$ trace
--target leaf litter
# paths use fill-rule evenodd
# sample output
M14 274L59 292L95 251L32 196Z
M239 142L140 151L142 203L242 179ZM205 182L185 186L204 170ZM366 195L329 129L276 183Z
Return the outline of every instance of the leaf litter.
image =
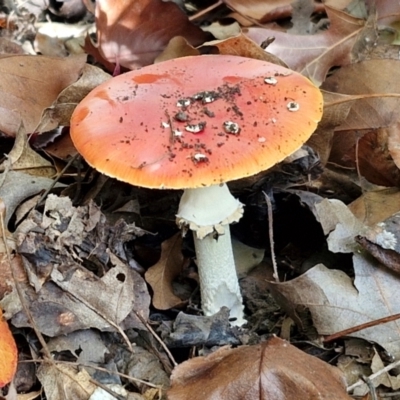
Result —
M0 336L0 353L15 356L9 335L17 342L20 362L14 376L13 363L0 364L0 382L9 383L0 393L10 398L23 391L34 395L40 386L47 399L164 398L243 398L282 399L300 395L304 398L349 398L390 395L400 387L397 371L400 355L397 294L400 253L398 190L399 185L398 132L398 33L400 6L388 0L373 5L369 0L357 2L267 1L221 0L207 8L200 1L171 3L154 0L120 2L98 1L91 13L90 2L74 0L58 8L46 1L7 1L2 20L0 99L2 146L0 193L2 201L2 234L0 250L0 305L4 313L1 328L10 333ZM98 175L79 158L69 138L68 127L72 111L87 93L114 74L179 57L209 53L245 56L289 66L322 87L325 105L323 119L304 149L303 156L231 185L245 208L244 218L233 227L235 253L249 324L242 328L232 327L227 309L207 318L201 315L193 241L187 236L182 238L174 225L178 197L170 192L134 188ZM225 15L236 21L231 30L223 28ZM274 255L280 280L272 279ZM27 367L23 360L35 361L37 369ZM267 208L264 192L270 196L272 211ZM267 218L273 213L272 229ZM93 56L88 63L85 51Z

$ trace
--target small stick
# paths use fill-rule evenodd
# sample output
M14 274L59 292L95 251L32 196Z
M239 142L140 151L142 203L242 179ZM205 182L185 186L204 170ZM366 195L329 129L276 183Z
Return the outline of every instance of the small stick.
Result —
M368 377L369 380L372 380L376 378L384 373L388 372L393 369L399 366L400 366L400 360L390 364L373 374ZM361 379L360 378L357 382L347 388L347 392L353 391L356 388L366 383Z
M139 313L134 310L133 309L134 312L142 323L149 331L160 344L168 356L170 360L175 368L178 364L175 360L172 354L168 348L162 340L148 323Z
M267 206L268 214L269 236L270 244L271 258L274 272L273 274L273 278L274 276L276 282L279 282L278 268L277 266L274 248L273 231L273 218L272 205L269 196L263 190L263 192Z

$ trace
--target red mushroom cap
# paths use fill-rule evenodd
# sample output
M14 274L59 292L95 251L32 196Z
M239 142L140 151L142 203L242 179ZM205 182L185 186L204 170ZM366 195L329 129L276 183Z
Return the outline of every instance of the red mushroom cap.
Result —
M71 125L71 137L77 149L90 165L107 175L142 187L180 189L207 186L253 175L274 165L295 151L310 137L322 116L322 94L308 79L297 73L277 65L258 60L233 56L208 55L180 58L149 66L115 77L94 89L77 107L72 116Z

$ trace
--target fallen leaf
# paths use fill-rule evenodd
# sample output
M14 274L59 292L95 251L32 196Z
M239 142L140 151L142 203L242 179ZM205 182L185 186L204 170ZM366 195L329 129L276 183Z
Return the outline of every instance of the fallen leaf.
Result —
M152 288L154 293L152 300L153 306L158 309L163 310L169 309L184 304L183 300L174 294L173 285L172 285L175 278L179 275L183 268L185 260L181 250L182 246L182 237L180 233L178 233L162 243L162 250L160 260L146 271L145 276L146 280Z
M306 399L331 400L333 395L336 400L351 400L346 392L343 378L339 370L299 350L285 341L274 336L259 345L251 346L244 346L234 349L224 347L205 357L196 357L177 366L171 375L172 385L168 393L168 400L199 400L207 399L220 400L224 399L235 400L269 400Z
M131 377L138 379L140 379L165 388L169 387L169 378L161 363L159 358L153 351L149 351L139 346L134 346L131 352L125 351L124 360L125 360L123 370L122 372ZM135 385L142 393L148 387L144 384L136 381Z
M321 264L315 266L299 277L291 281L280 283L269 282L269 288L275 297L299 326L303 325L298 316L298 311L306 309L310 312L314 326L320 335L330 335L358 325L396 314L400 313L400 305L398 301L398 277L366 253L356 253L352 256L355 275L354 281L342 271L328 269ZM348 336L360 338L379 344L395 357L400 357L399 341L400 333L400 322L398 320L374 326L354 333Z
M96 18L98 50L101 56L109 62L131 69L152 64L157 55L161 53L173 37L182 36L193 46L199 45L207 39L207 35L199 28L191 24L187 17L177 4L160 0L131 0L127 1L105 0L97 0L96 5Z
M335 199L325 199L315 206L316 212L315 214L317 219L321 224L323 230L326 235L329 234L327 241L328 245L330 251L340 253L350 253L358 251L358 246L355 241L355 237L361 233L364 227L361 221L359 221L343 202Z
M393 138L398 136L397 127L393 125L387 128L383 128L359 130L345 131L341 130L333 135L332 146L329 161L339 166L349 169L358 170L359 174L373 184L387 187L400 185L400 171L391 156L391 152L389 148L389 144L390 136L393 145Z
M12 380L15 374L18 360L18 356L17 347L12 334L9 328L7 322L3 318L3 313L0 308L0 388L4 387L7 384Z
M25 200L30 197L50 188L54 184L54 180L44 177L37 177L21 172L10 171L0 174L0 197L6 205L5 223L7 224L17 207ZM54 187L63 187L64 185L57 183Z
M2 78L0 82L0 110L2 117L0 121L0 130L10 136L15 136L22 123L28 133L33 133L39 123L44 109L51 106L61 92L63 90L78 79L86 61L86 55L73 56L65 58L54 58L42 56L19 55L0 58L0 70Z
M44 108L41 119L36 131L39 132L49 131L61 125L64 126L69 126L69 122L73 111L78 103L92 90L99 85L112 77L99 68L85 63L78 80L61 91L50 107Z
M342 131L369 129L375 129L389 126L397 121L397 111L400 106L400 60L386 59L376 59L372 60L368 60L342 67L329 77L325 81L321 88L328 91L347 95L360 97L354 101L345 121L336 129L337 132Z
M273 21L290 17L292 14L292 6L293 0L222 0L226 5L235 11L240 15L262 23ZM320 12L323 11L323 6L317 2L312 2L316 12Z
M285 63L279 59L279 58L272 54L263 50L260 46L248 37L242 33L240 34L221 41L215 41L207 42L207 45L211 45L216 46L219 50L220 54L229 55L234 55L251 58L257 59L270 62L282 66L287 67Z
M92 381L91 377L87 371L82 367L78 368L73 366L60 364L42 363L38 369L37 376L43 387L47 400L87 400L97 387Z
M81 329L95 328L101 330L115 330L119 324L121 329L138 328L143 326L137 314L146 320L149 312L150 298L144 280L125 262L115 256L111 249L123 259L125 255L118 247L122 248L124 242L135 238L135 227L118 220L113 226L107 224L105 217L93 203L80 207L73 207L70 198L49 195L46 201L43 215L36 210L32 210L28 217L20 223L14 235L18 245L18 252L23 258L24 267L28 274L30 285L22 285L29 299L30 310L39 330L49 336L68 333ZM9 317L13 316L13 325L18 326L31 326L21 308L19 300L13 291L1 301ZM84 260L90 264L97 265L99 269L99 276L83 267ZM136 229L139 235L141 230Z
M98 331L90 329L85 330L79 330L66 335L61 335L50 340L47 344L48 350L51 352L56 352L60 353L64 351L69 351L72 355L76 357L78 363L85 364L94 363L98 363L102 364L105 363L105 355L109 352Z
M288 33L257 27L244 28L243 32L260 46L267 38L272 37L276 39L265 49L279 58L284 62L292 69L299 72L308 77L318 86L324 81L328 72L332 67L346 65L352 63L352 56L351 51L361 36L365 26L365 20L355 18L350 15L338 10L326 6L326 10L330 22L330 26L328 30L311 35L292 35ZM374 42L373 37L368 40Z
M222 307L218 312L211 316L205 316L191 315L180 312L174 322L170 333L165 339L166 345L171 348L187 348L193 346L205 346L209 348L214 346L233 345L240 345L240 340L238 334L237 328L232 326L229 320L230 310L226 307Z
M371 226L380 222L388 218L392 215L400 211L400 190L397 188L386 188L373 191L368 191L364 193L352 203L348 205L348 207L358 220L362 221L367 226Z
M54 176L55 170L50 162L41 156L31 148L24 127L21 125L16 133L16 138L14 145L7 158L0 166L0 171L6 171L11 168L15 171L20 171L34 176L49 177Z

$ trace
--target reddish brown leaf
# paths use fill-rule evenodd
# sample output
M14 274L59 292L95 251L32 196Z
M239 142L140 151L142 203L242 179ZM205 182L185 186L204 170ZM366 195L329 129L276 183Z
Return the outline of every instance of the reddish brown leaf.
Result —
M388 146L389 129L382 128L380 129L373 129L358 131L340 131L334 135L332 150L330 157L330 161L338 165L354 169L358 166L360 174L370 182L382 186L400 186L400 171L394 162L390 154ZM395 131L394 135L399 135Z
M344 381L339 370L314 357L307 355L285 341L275 337L271 338L257 346L244 346L234 349L224 347L206 357L198 357L185 362L174 369L172 376L172 386L168 393L168 400L201 400L205 399L222 400L252 400L256 399L265 400L307 399L312 400L351 400L345 391Z
M130 69L134 69L146 65L152 64L157 55L165 48L171 38L182 35L191 45L199 45L205 41L208 36L201 29L191 24L187 17L175 3L158 0L131 0L127 1L117 0L97 0L96 5L96 19L99 53L107 61Z
M0 388L3 387L11 381L16 371L18 357L17 348L12 334L9 328L7 322L3 318L3 314L0 308Z

